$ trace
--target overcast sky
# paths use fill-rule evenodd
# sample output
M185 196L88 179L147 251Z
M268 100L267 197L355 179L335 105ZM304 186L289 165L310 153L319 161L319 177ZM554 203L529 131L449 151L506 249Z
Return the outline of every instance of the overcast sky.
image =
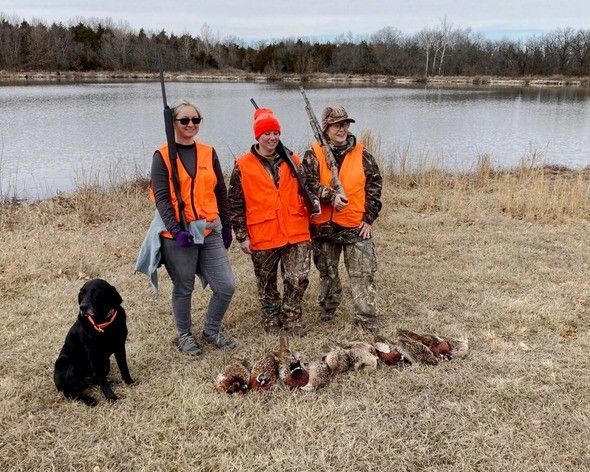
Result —
M590 0L406 0L278 0L272 1L238 0L92 0L0 0L0 12L11 19L41 20L47 23L55 21L67 24L78 18L111 18L115 23L124 22L137 31L140 27L152 31L165 30L169 33L199 35L204 23L221 39L228 36L234 36L248 41L294 37L306 37L328 39L349 31L356 37L365 37L386 26L396 27L406 33L413 33L427 26L437 26L445 16L453 26L468 27L493 39L523 37L546 32L561 27L590 28Z

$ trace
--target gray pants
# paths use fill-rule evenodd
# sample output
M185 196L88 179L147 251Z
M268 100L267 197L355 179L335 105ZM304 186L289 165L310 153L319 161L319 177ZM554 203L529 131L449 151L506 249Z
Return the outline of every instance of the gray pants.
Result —
M213 294L210 300L204 322L203 331L205 335L213 335L218 332L223 318L235 290L235 280L221 236L214 232L205 238L203 246L180 247L173 239L161 238L162 245L161 249L163 263L173 283L172 300L172 309L178 331L181 334L191 331L191 299L197 273L211 287Z

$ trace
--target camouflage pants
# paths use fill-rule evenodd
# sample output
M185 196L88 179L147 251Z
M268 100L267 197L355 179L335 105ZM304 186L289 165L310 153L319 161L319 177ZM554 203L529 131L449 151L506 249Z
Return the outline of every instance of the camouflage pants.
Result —
M251 255L257 280L258 293L262 311L262 315L265 328L282 327L299 321L302 316L302 299L309 282L308 276L310 265L310 242L304 242L295 244L288 244L280 248L258 251L254 251ZM282 301L277 286L277 275L279 264L281 268L283 283L283 294Z
M376 311L375 302L376 292L374 280L377 264L374 243L372 239L368 239L348 244L344 244L322 241L313 241L313 258L320 275L320 292L318 300L325 313L334 312L340 304L342 299L342 287L338 271L340 253L344 252L344 263L350 280L355 316L358 321L365 323L376 322Z

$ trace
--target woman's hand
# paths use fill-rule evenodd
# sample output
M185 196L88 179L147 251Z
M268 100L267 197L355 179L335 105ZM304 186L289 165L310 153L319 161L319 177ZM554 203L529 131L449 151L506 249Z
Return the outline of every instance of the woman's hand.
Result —
M372 226L366 222L362 221L358 227L359 229L359 235L364 239L370 239L372 236Z
M247 254L252 254L252 251L250 247L250 242L249 237L242 242L241 241L240 246L243 252Z
M341 210L348 204L348 200L346 199L344 195L339 193L335 195L334 199L332 204L336 211L340 211Z
M190 232L186 231L178 231L174 236L174 238L179 247L185 248L189 247L194 246L194 240L193 236Z

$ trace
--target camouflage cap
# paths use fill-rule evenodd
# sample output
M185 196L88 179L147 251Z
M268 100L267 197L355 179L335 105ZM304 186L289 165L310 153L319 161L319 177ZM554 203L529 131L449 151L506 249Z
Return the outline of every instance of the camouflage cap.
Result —
M322 114L322 131L326 132L327 127L333 124L343 122L354 123L356 120L349 118L347 113L344 107L340 106L329 107L330 106L325 108Z

